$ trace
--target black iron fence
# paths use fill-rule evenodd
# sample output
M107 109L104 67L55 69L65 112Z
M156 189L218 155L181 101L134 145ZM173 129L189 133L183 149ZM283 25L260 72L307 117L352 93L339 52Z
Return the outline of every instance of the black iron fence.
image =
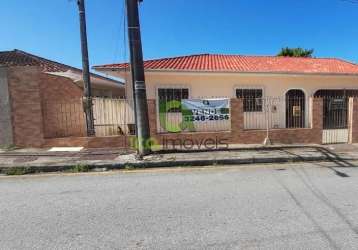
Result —
M271 129L298 128L306 128L310 127L309 119L311 114L309 105L304 97L267 97L259 98L245 97L243 100L244 122L244 128L248 130Z

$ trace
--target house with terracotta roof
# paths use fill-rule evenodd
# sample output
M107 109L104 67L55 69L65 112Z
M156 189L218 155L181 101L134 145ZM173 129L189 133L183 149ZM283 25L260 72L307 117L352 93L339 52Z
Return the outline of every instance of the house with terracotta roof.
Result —
M358 89L357 81L358 73L358 65L344 60L332 58L303 58L268 56L251 56L229 55L201 54L203 55L197 55L149 60L145 61L144 64L146 75L147 93L150 99L156 96L156 89L163 85L169 85L175 87L175 85L188 86L190 96L226 96L235 97L236 93L235 89L246 86L251 88L259 86L262 91L263 96L284 96L290 89L301 89L307 97L312 96L320 89ZM94 69L104 73L128 79L129 69L127 63L94 66ZM130 92L131 84L126 84L127 92Z
M230 99L230 105L231 121L223 127L213 123L205 122L201 127L197 125L196 133L233 131L233 127L239 126L240 134L230 134L230 138L238 137L233 143L261 143L268 132L275 142L290 143L331 143L352 141L352 122L355 116L353 111L354 97L358 96L358 65L344 60L333 58L302 58L271 56L253 56L210 54L195 55L149 60L144 62L148 102L155 102L154 107L150 108L150 112L160 113L162 99L167 101L199 100ZM97 65L94 69L103 73L124 79L130 79L130 68L128 63ZM172 136L173 132L163 128L161 118L158 114L156 119L152 120L152 130L160 136ZM182 117L180 107L169 111L165 119L182 123ZM132 96L132 82L126 81L126 93L128 97ZM238 118L240 125L233 122L234 115L243 112ZM191 131L181 131L181 134L186 133Z
M63 136L84 136L86 133L82 99L83 93L82 70L19 50L0 52L0 145L6 145L15 144L21 146L43 146L46 139ZM92 92L94 97L120 98L124 96L124 86L122 82L117 80L91 73L92 87Z
M63 77L72 80L74 84L83 89L82 70L74 67L57 62L23 51L15 49L11 51L0 51L0 67L38 67L42 72L50 75L54 75ZM124 97L124 85L121 81L107 77L102 76L98 74L91 73L91 77L92 89L93 96L110 97Z

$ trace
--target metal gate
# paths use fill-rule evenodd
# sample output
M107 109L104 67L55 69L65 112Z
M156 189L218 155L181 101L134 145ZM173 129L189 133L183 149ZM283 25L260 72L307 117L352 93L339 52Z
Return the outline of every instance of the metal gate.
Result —
M286 94L286 128L304 128L305 126L305 95L303 91L294 89L293 90L289 90Z
M322 144L348 143L349 138L348 115L349 98L345 97L324 97L323 100L323 133Z

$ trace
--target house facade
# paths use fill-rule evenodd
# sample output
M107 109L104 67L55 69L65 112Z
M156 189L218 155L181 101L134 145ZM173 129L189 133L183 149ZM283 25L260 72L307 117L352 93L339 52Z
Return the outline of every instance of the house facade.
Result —
M86 135L86 128L82 100L83 92L82 71L73 67L56 62L18 50L8 51L0 52L0 145L12 145L32 147L40 147L45 145L47 139L68 136L81 137ZM120 82L95 74L91 74L93 96L118 98L125 96L124 85Z
M243 139L234 141L234 143L258 143L265 138L265 130L269 130L272 135L279 133L286 136L288 130L295 130L306 131L313 128L315 120L322 125L319 139L314 139L311 143L328 143L347 142L352 139L353 100L358 94L358 65L338 59L330 58L298 58L258 56L217 55L204 54L198 55L159 59L145 61L145 74L148 99L156 104L154 110L157 114L154 132L159 136L166 136L173 137L172 133L161 126L160 107L163 100L167 103L174 99L180 101L184 99L195 100L204 100L227 99L231 102L230 111L232 116L241 110L235 110L235 102L242 101L242 118L240 132ZM98 71L125 79L130 79L130 71L127 63L102 65L94 67ZM205 122L197 125L196 133L232 131L235 124L231 121L224 124ZM183 116L179 110L167 112L166 119L173 123L182 123ZM132 96L132 84L127 82L126 87L127 97ZM296 138L298 140L277 140L284 142L301 143L309 140ZM247 133L251 136L257 134L257 139L244 139ZM318 114L313 112L316 108L314 103L322 107ZM314 138L309 133L305 136Z

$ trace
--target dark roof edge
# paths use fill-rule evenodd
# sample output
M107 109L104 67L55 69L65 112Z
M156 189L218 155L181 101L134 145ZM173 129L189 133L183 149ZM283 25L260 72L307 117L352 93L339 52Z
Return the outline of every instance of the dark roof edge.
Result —
M15 52L20 53L26 56L30 57L35 60L41 63L41 61L44 61L50 64L54 64L67 69L70 70L77 72L81 72L82 74L82 70L78 68L68 65L51 60L32 54L18 49L14 49L13 51L0 51L0 52L4 53L9 52ZM94 73L90 72L91 76L94 77L104 80L110 81L121 85L123 85L125 84L121 81L113 79Z

